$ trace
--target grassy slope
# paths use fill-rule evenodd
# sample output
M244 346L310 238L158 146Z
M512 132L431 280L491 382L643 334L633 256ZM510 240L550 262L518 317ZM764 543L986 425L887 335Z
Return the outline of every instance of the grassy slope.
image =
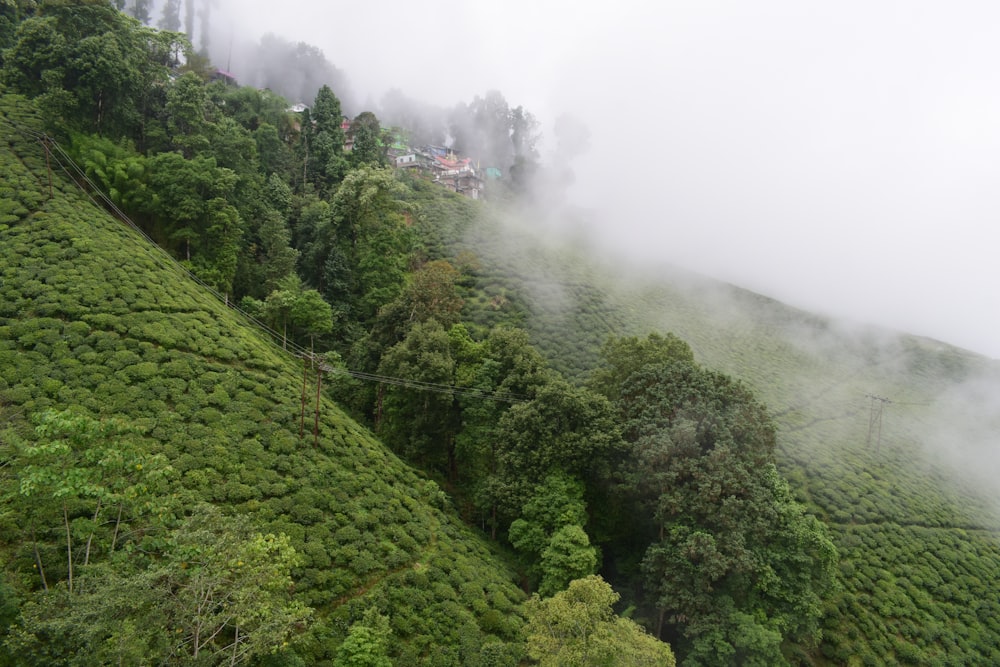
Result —
M597 345L607 336L671 330L689 342L702 363L742 378L769 404L779 423L779 463L802 500L828 523L841 551L841 594L830 601L824 643L811 660L839 664L1000 664L1000 604L991 584L1000 578L1000 523L995 512L997 492L981 491L968 474L948 465L949 453L962 450L967 458L986 454L1000 432L995 405L971 411L982 430L958 428L971 420L959 410L966 387L1000 386L1000 367L997 363L933 341L861 328L846 330L829 321L752 293L675 271L626 281L574 249L547 250L536 231L486 218L460 242L480 255L484 283L502 283L526 296L527 324L535 341L563 372L582 378L596 361ZM868 392L895 400L884 411L880 446L868 442L871 403Z
M522 592L512 584L513 575L480 538L460 524L436 485L419 477L326 399L322 402L319 446L314 446L309 426L304 439L298 438L302 366L196 285L173 263L128 228L88 202L70 182L56 173L54 197L49 199L44 153L38 144L18 134L9 119L32 125L36 122L21 101L4 96L0 110L0 285L0 407L18 423L45 407L81 406L96 416L118 415L149 427L149 447L167 453L181 484L205 499L251 514L263 530L287 532L306 561L296 573L297 594L325 620L311 643L312 660L322 657L367 606L376 605L390 616L395 636L394 651L401 664L474 664L481 643L515 635ZM5 561L31 572L31 564L18 541L20 530L13 516L3 526Z

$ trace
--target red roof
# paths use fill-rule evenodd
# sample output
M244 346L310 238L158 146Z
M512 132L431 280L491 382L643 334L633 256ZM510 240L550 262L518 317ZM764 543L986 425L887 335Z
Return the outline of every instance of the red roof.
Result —
M467 158L451 160L436 155L435 158L441 165L451 169L458 169L469 165L471 158Z

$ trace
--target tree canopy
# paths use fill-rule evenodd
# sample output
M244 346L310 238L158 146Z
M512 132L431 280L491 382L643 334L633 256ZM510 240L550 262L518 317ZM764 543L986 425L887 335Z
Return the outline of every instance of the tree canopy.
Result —
M527 603L528 625L528 655L543 667L587 667L591 666L652 667L674 667L675 659L670 647L645 632L639 625L628 619L616 616L612 608L620 597L600 576L590 576L570 582L568 588L545 600L535 596Z
M650 336L646 340L628 339L609 342L604 348L607 366L595 375L594 384L616 398L631 452L624 488L639 513L650 518L645 528L651 538L642 562L643 583L658 614L658 632L678 638L685 665L784 664L780 646L786 638L808 643L817 641L822 597L832 586L837 552L822 525L795 502L774 466L775 429L766 409L744 385L720 373L701 368L694 362L686 345L671 337Z

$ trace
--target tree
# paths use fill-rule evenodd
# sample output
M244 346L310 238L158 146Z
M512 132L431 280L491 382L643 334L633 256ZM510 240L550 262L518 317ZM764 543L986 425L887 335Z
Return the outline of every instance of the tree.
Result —
M282 333L282 339L283 347L287 347L288 331L292 311L302 292L301 280L293 273L285 276L277 282L276 288L269 293L264 302L264 313L271 326L280 326Z
M14 42L14 36L18 26L28 13L34 9L34 0L5 0L0 6L0 68L3 64L3 51L11 46Z
M413 388L402 386L387 386L383 392L381 418L377 418L378 431L389 445L401 454L426 469L432 469L448 475L453 480L457 474L454 441L458 423L453 394L449 390L431 391L426 388ZM438 322L431 320L412 328L406 338L385 353L378 368L378 374L402 378L420 384L449 386L453 384L455 365L450 351L451 343L448 335Z
M206 227L203 239L203 249L193 266L195 274L228 298L232 290L233 282L237 269L240 244L243 233L239 212L223 198L217 197L208 201L205 212L206 220Z
M455 140L455 149L464 154L473 156L485 166L494 166L506 171L514 161L514 150L511 138L511 113L508 103L499 91L488 91L483 97L476 96L469 105L460 104L452 112L450 119L450 131Z
M294 272L296 261L299 255L298 251L290 247L291 235L284 217L277 211L269 208L264 214L259 233L261 248L261 261L263 266L264 288L268 292L278 289L279 284Z
M95 548L106 554L113 553L121 546L121 527L142 509L143 498L153 482L159 481L168 469L162 456L145 455L133 441L140 431L118 420L99 420L69 411L59 412L48 409L35 417L38 442L34 444L23 443L19 449L19 491L24 503L22 507L33 546L35 563L42 587L47 590L55 583L54 572L64 575L67 593L74 593L74 577L77 564L88 565ZM38 531L46 531L61 525L65 549L65 569L49 567L39 551ZM102 518L108 510L116 516L107 529Z
M193 508L189 517L161 538L143 545L149 559L136 553L88 567L73 595L63 592L36 595L22 607L21 616L6 645L19 656L22 665L86 664L237 665L265 656L282 647L296 627L306 622L312 611L290 598L290 572L299 560L286 535L263 534L254 530L246 516L226 516L210 505L200 504Z
M519 105L510 111L511 140L513 151L513 162L509 169L514 186L522 192L528 193L534 183L539 168L538 157L536 146L540 138L538 130L539 124L532 114Z
M532 486L541 482L549 474L560 471L581 479L589 489L598 489L607 478L614 463L625 450L611 406L604 397L585 389L575 387L560 379L553 380L538 388L535 398L527 402L514 405L501 416L498 431L498 477L504 488L500 506L509 516L518 512L523 498L527 497Z
M306 180L313 183L319 192L327 192L344 177L347 170L347 160L343 157L344 135L341 125L343 119L340 102L329 86L323 85L318 91L312 107L303 118L303 146L305 150Z
M157 588L169 596L166 608L168 627L177 629L171 653L175 660L197 660L204 652L232 665L279 648L295 626L309 616L310 610L290 598L290 571L300 561L287 536L255 532L245 517L225 517L217 508L200 504L169 540L165 560L155 569Z
M618 392L618 407L625 419L625 435L633 447L628 476L640 516L650 517L651 542L643 558L644 588L653 595L660 619L658 633L669 627L684 638L679 647L687 665L775 664L785 637L808 642L818 638L819 599L833 582L834 547L820 524L795 503L773 465L775 431L766 409L743 384L684 360L685 350L662 339L654 345L628 340L605 348L620 357L618 368L605 377L622 377L632 358L675 359L647 364L627 376Z
M291 151L282 140L276 127L270 123L264 122L253 132L262 171L269 176L277 174L286 177L291 167L292 157Z
M208 98L204 82L198 74L189 71L180 76L168 90L166 108L168 115L167 125L175 146L188 158L208 149L210 145L206 132L207 127L206 112L208 104Z
M653 332L644 339L636 337L609 338L604 344L601 351L602 364L593 370L587 385L605 396L614 403L618 403L622 386L631 375L646 366L674 362L694 363L694 355L687 343L671 333L664 335Z
M129 8L129 14L145 25L148 25L151 19L150 10L150 0L133 0Z
M331 332L333 323L331 307L316 290L308 289L301 292L291 307L291 319L295 327L309 336L311 352L314 348L315 336Z
M587 518L582 483L562 473L552 473L532 494L523 506L520 517L511 524L509 534L510 543L526 557L529 571L538 582L538 591L545 598L565 588L570 581L592 574L597 565L597 553L583 528Z
M332 222L327 238L318 237L317 241L338 252L344 265L341 271L344 281L337 290L326 283L318 287L330 303L346 304L352 320L371 322L381 307L398 297L404 286L413 236L401 214L404 204L396 198L402 194L402 186L395 178L392 170L364 166L350 172L340 185L331 203ZM324 271L328 257L323 257Z
M148 204L151 194L148 188L149 176L149 160L137 152L130 142L120 142L88 134L75 133L71 136L72 144L70 150L75 160L84 170L89 178L97 184L111 199L115 204L133 218L142 222L149 215Z
M201 8L197 13L201 21L199 33L201 50L202 53L208 54L211 34L211 12L213 5L217 4L218 0L202 0L202 4Z
M249 131L231 118L223 117L209 127L208 137L210 142L209 152L216 160L217 164L221 167L230 169L240 176L242 183L263 186L263 180L261 176L256 143Z
M423 265L411 274L409 280L399 297L379 310L375 335L390 345L402 338L413 324L435 319L445 328L449 329L459 322L464 301L458 294L457 283L462 275L447 260L434 260Z
M194 36L195 4L195 0L185 0L184 5L185 10L184 21L184 31L188 37L189 40L193 42Z
M260 89L269 89L293 102L306 102L314 98L321 87L327 85L342 93L347 92L347 79L344 73L329 62L322 51L316 47L303 42L293 43L273 34L264 34L256 51L259 67L253 84Z
M526 161L534 162L538 160L537 144L540 139L539 130L539 123L532 113L526 110L521 105L510 111L511 138L515 158L521 158Z
M385 165L386 160L381 138L382 132L378 118L371 111L365 111L358 115L351 124L351 132L353 139L353 145L351 150L350 159L351 164L355 166L366 164L381 166Z
M392 632L389 626L389 619L374 609L367 609L362 620L351 625L347 637L338 649L333 667L392 667L392 662L388 655L389 643Z
M615 616L612 607L620 597L601 577L594 575L570 582L568 589L544 600L535 595L526 603L528 655L542 667L585 667L589 666L654 667L674 667L675 659L670 647L644 632L639 625L628 619Z
M551 378L551 373L541 355L529 342L528 335L524 330L505 327L493 328L483 343L474 342L463 325L451 328L452 352L457 364L455 373L458 384L496 394L501 400L485 400L475 397L458 396L462 419L462 429L456 436L456 456L462 477L460 481L494 538L500 526L499 501L508 495L507 477L501 475L500 453L504 450L505 437L501 431L501 417L513 406L511 401L530 400Z
M182 25L180 16L181 0L165 0L161 18L158 24L160 28L167 31L174 32L180 31Z
M2 81L14 91L37 98L51 125L60 130L67 126L113 136L138 136L154 110L152 101L159 93L157 84L166 85L169 75L165 55L178 46L178 37L169 33L160 34L118 11L109 2L67 3L45 3L44 10L21 21L13 37L12 45L3 55Z
M168 152L156 154L149 162L149 188L153 195L147 205L158 223L152 236L180 244L182 257L189 262L197 252L207 252L208 227L212 224L210 202L217 198L226 201L231 197L238 181L237 176L230 170L217 167L215 159L202 155L187 160L179 153ZM221 211L222 207L216 202L216 210Z

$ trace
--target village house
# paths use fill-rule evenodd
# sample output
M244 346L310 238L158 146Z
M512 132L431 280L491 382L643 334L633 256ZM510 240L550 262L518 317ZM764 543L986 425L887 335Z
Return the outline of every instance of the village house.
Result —
M417 158L416 154L411 152L405 154L394 156L394 163L396 168L404 169L411 168L416 168L420 167L420 163Z
M455 192L474 199L479 199L483 192L483 181L477 174L471 163L471 158L459 158L450 152L446 157L436 156L433 168L435 175L434 181Z

